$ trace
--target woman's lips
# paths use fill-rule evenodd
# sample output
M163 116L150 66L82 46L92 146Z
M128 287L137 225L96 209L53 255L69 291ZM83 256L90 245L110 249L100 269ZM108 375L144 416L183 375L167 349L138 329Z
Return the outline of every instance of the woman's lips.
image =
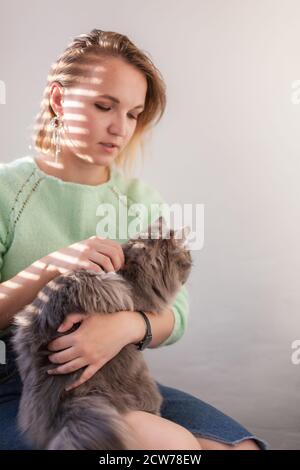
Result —
M99 143L104 150L109 153L113 153L114 151L118 149L118 147L116 146L111 147L104 144L100 142L101 143Z

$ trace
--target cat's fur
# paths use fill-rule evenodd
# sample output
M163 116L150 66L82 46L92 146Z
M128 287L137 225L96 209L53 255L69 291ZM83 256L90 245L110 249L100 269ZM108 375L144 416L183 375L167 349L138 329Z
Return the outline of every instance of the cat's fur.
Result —
M162 398L156 383L152 378L142 354L134 344L129 344L82 385L68 392L64 391L65 387L80 376L83 369L70 374L49 375L46 370L57 365L49 362L47 344L60 335L56 330L70 312L99 312L105 314L122 310L145 310L159 313L171 304L180 287L186 282L192 263L190 253L185 245L186 233L183 228L175 232L167 229L161 216L155 224L159 238L153 239L154 225L148 227L147 236L152 230L152 239L141 234L122 246L126 263L118 273L97 273L85 270L77 270L60 275L48 283L40 292L33 302L16 315L13 345L17 355L17 363L23 384L23 388L18 417L19 426L37 449L90 449L101 450L130 449L132 445L130 433L121 414L133 410L140 410L159 415Z

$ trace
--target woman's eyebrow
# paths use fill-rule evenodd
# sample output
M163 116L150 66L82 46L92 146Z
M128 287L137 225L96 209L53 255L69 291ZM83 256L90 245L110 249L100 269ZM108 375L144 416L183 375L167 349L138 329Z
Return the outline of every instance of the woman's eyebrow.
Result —
M120 103L119 99L110 95L104 94L96 96L99 97L101 97L109 99L114 102L116 103ZM132 109L143 108L144 108L144 105L139 105L135 107Z

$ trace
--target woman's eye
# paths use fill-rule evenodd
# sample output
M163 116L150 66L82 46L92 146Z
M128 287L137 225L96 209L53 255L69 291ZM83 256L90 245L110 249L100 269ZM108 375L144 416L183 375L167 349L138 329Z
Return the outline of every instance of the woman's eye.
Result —
M111 109L112 108L106 108L98 104L95 104L96 108L103 110L103 111L107 111Z
M95 107L105 112L110 110L111 108L108 107L108 108L102 106L98 104L95 104ZM132 115L129 114L129 117L132 119L136 120L139 118Z

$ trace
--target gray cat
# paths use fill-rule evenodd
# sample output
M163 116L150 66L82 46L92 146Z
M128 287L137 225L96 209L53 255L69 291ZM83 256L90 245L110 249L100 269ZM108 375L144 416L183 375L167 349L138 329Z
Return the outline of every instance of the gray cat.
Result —
M56 330L70 312L100 312L106 314L122 310L141 310L159 312L170 306L179 289L186 281L191 269L192 262L190 253L186 246L186 227L175 231L167 228L164 220L161 216L148 230L122 245L125 257L124 267L116 273L97 273L81 269L57 276L43 288L33 302L15 316L13 346L17 356L17 363L23 385L18 418L19 426L35 447L41 449L69 449L120 450L133 448L130 433L122 414L132 410L140 410L159 415L162 398L156 383L152 378L142 354L134 344L127 345L86 382L68 393L64 389L81 375L83 368L73 373L52 376L47 373L50 364L47 346L50 341L71 331L60 334Z

